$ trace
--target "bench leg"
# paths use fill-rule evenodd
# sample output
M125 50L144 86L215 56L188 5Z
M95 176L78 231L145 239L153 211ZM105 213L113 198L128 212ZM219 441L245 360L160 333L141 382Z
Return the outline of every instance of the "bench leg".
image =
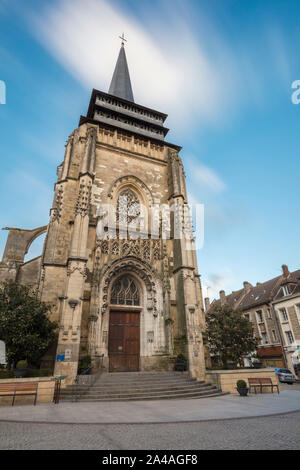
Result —
M34 407L36 405L37 399L37 394L36 392L34 402Z
M15 394L13 395L12 406L14 406L15 401L15 397L16 395Z

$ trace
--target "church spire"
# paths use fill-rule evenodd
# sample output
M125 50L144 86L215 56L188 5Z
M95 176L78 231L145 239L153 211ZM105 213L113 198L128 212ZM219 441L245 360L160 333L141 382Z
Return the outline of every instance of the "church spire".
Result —
M110 86L109 90L109 94L125 99L129 101L134 102L134 100L131 83L127 62L124 45L125 37L124 39L124 32L121 38L122 42L121 47L116 65Z

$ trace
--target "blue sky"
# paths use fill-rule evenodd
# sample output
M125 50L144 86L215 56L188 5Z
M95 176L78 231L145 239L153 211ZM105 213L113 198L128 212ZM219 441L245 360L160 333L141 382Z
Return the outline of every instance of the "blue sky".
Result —
M47 224L51 205L57 165L62 161L67 137L77 125L80 114L85 115L92 87L107 91L120 45L118 36L124 31L128 39L127 54L136 102L168 113L169 141L183 145L181 155L185 165L191 202L205 203L205 244L197 256L205 294L209 285L209 295L213 296L222 288L229 292L240 288L244 280L255 284L280 274L281 264L285 263L293 270L300 268L299 157L300 106L291 103L292 82L300 78L300 62L298 48L300 41L300 3L296 0L212 0L208 1L178 0L109 1L101 0L0 0L0 80L6 81L7 103L0 106L0 153L1 157L0 212L0 225L31 228ZM7 231L0 231L1 252L5 243ZM38 241L31 254L38 254Z

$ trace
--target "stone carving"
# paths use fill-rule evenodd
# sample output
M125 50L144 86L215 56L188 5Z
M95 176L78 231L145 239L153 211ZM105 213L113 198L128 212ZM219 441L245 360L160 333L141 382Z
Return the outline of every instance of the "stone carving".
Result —
M150 240L143 240L142 243L142 258L147 261L150 261L151 257L150 246Z
M80 214L83 216L87 215L89 209L91 196L91 189L92 187L90 181L88 184L82 183L80 185L77 201L75 211L75 215Z
M118 194L118 192L125 184L127 185L131 185L137 188L141 193L145 195L148 201L149 207L154 203L154 200L151 192L147 185L141 180L135 176L133 175L127 175L119 178L113 183L108 192L108 198L113 199L115 194Z
M157 240L153 240L153 259L155 260L159 260L161 257L160 248L161 250L161 242L158 238Z
M162 256L161 251L161 239L150 240L152 239L141 239L139 238L135 240L125 239L121 239L112 239L98 240L96 244L96 249L95 256L98 255L98 261L100 261L100 254L108 254L110 259L117 257L122 259L123 258L131 255L144 260L147 262L156 261L162 259L163 257L167 257L166 255Z
M57 187L54 202L54 206L50 211L50 222L55 222L53 221L58 220L62 217L61 216L63 201L63 186L61 185Z
M115 240L112 243L111 252L113 256L119 256L120 252L119 241Z
M67 271L67 276L69 276L73 273L78 270L82 276L86 279L88 274L86 266L86 263L82 264L83 263L78 263L74 264L72 261L68 266Z
M102 308L101 310L102 314L106 314L108 307L108 293L109 287L113 279L114 278L124 273L135 273L139 279L145 283L148 294L147 301L149 310L153 310L153 315L157 315L157 309L156 288L154 280L159 278L156 272L152 267L137 259L131 256L120 260L118 260L107 267L99 274L102 279L102 295L101 302Z
M101 243L101 252L104 254L108 254L109 252L108 242L107 240L103 240Z

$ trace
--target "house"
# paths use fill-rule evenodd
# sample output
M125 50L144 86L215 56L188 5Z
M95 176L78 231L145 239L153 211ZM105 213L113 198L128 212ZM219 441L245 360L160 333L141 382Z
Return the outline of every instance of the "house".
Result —
M220 299L215 300L210 304L209 299L205 299L206 311L213 308L217 305L226 303L236 310L240 310L245 317L252 323L255 337L260 341L256 351L258 357L266 367L289 367L294 373L293 361L297 362L298 354L297 347L300 346L300 270L290 273L287 266L283 265L281 275L262 283L259 282L254 286L248 282L244 282L243 288L228 295L226 295L224 291L220 291Z

